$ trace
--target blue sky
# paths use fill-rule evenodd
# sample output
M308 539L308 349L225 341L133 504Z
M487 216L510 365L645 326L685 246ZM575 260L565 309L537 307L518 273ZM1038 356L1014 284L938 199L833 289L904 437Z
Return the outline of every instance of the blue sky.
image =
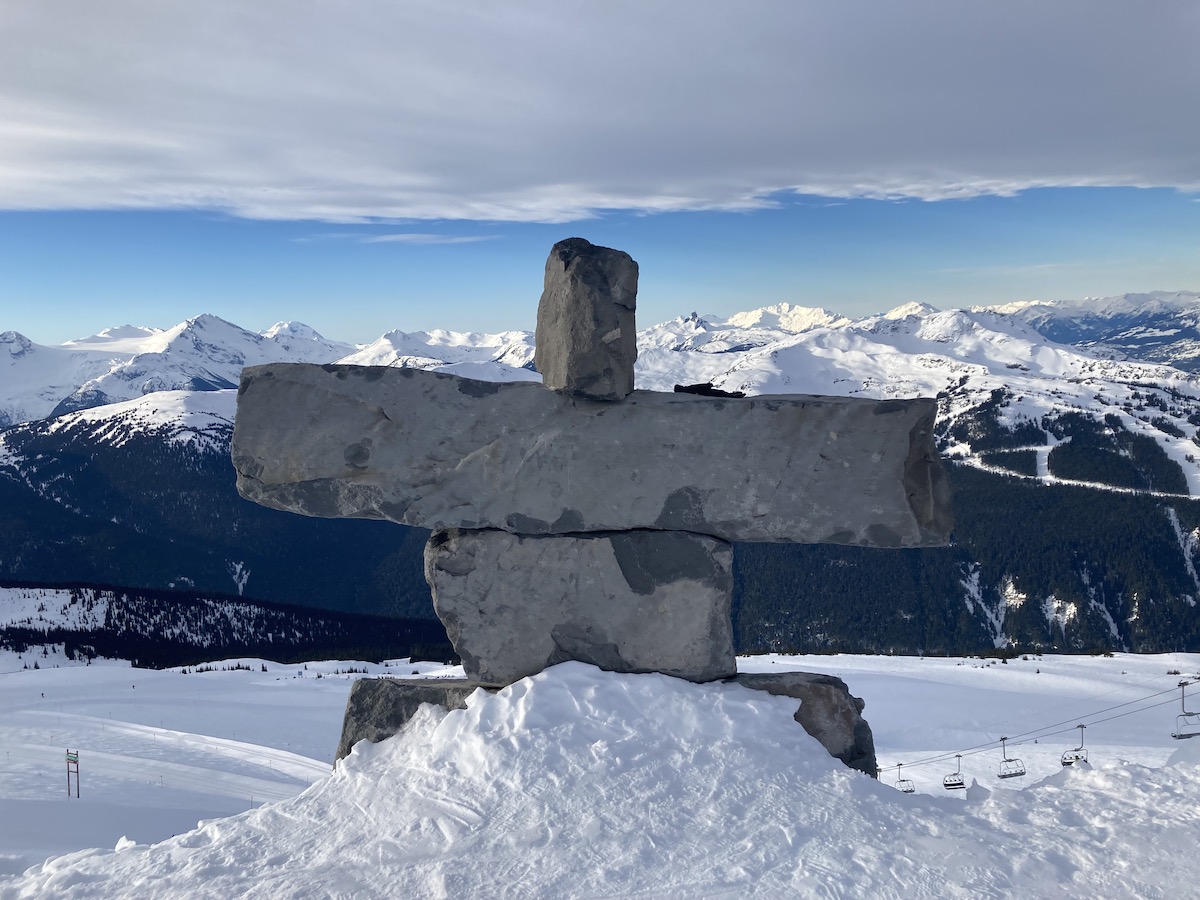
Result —
M532 327L546 254L554 241L574 235L629 251L640 264L639 320L644 326L694 311L723 314L780 302L826 307L850 316L879 312L914 299L945 307L1026 299L1069 299L1134 291L1200 289L1200 202L1171 189L1032 189L1015 196L932 201L838 200L816 197L779 197L779 208L743 212L609 213L587 221L554 224L435 221L362 225L253 220L206 212L0 212L1 327L18 330L41 343L56 343L123 323L166 326L206 311L259 331L280 320L303 320L331 338L364 343L391 329L495 330Z
M947 306L1200 288L1200 67L1200 6L1190 3L1131 4L1096 0L970 4L947 0L855 4L692 1L683 16L675 4L630 0L566 5L551 16L540 2L332 0L211 0L203 4L49 2L14 6L0 24L0 326L50 344L125 323L167 326L206 311L258 330L280 320L301 320L334 338L363 343L391 330L531 328L547 250L558 238L576 235L630 252L642 267L638 322L645 325L694 311L722 314L783 301L866 315L912 300Z

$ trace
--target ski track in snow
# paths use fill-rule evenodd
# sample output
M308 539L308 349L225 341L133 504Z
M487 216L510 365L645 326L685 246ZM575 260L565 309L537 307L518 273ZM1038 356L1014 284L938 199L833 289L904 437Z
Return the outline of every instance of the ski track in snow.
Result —
M477 692L465 711L447 714L426 706L403 735L376 745L362 743L331 774L328 763L351 678L332 675L344 662L286 666L186 675L108 665L24 671L9 653L0 663L0 701L14 714L0 722L5 773L0 794L0 897L757 897L1166 897L1200 878L1194 846L1200 820L1200 747L1169 739L1178 705L1177 680L1200 669L1200 654L995 660L835 656L742 658L742 671L808 670L840 675L866 702L883 773L877 782L833 760L791 720L795 702L724 684L699 686L658 675L619 676L570 662L492 695ZM1073 724L1091 716L1087 737L1092 767L1061 768L1057 756L1077 742ZM1026 779L1003 782L995 777L1001 733L1030 770ZM80 747L83 797L66 801L61 746ZM939 782L956 764L943 755L984 744L962 760L970 791L948 794ZM894 790L896 761L919 787L913 796ZM37 836L58 842L59 856L38 864ZM369 670L408 675L413 667L399 663ZM210 820L185 832L187 815ZM151 724L171 711L171 726Z

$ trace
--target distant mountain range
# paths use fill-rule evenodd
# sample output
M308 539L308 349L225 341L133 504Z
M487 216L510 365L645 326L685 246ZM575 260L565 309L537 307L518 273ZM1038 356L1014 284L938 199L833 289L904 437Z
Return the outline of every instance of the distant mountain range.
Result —
M1050 340L1080 346L1095 354L1163 363L1188 371L1200 371L1200 294L1192 292L1160 292L1130 293L1112 297L1057 303L1026 301L995 307L995 311L1021 318Z
M1200 511L1191 496L1200 496L1200 377L1190 369L1200 358L1200 293L1135 294L1068 304L1030 303L941 311L917 303L859 320L785 304L723 317L691 314L640 332L637 386L650 391L703 382L748 393L808 393L881 398L938 396L939 441L957 487L955 547L933 551L873 552L851 548L741 545L736 552L739 649L851 650L932 652L1005 646L1034 649L1200 649ZM536 379L531 333L391 332L368 346L338 344L295 322L255 334L212 316L200 316L167 330L125 326L52 348L36 345L13 331L0 335L0 577L30 582L118 584L136 588L226 593L322 608L425 618L432 614L419 567L424 532L386 523L311 520L261 509L237 497L227 456L240 368L271 361L334 362L421 367L488 380Z

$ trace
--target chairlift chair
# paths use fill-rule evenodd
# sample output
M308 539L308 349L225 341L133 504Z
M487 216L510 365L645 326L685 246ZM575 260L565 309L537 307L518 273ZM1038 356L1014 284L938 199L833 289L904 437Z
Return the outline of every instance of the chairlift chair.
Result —
M1005 779L1026 776L1026 770L1022 761L1018 758L1011 758L1007 757L1006 746L1007 736L1000 739L1002 746L1002 759L997 776L1001 779Z
M1179 685L1181 692L1181 713L1177 715L1175 731L1171 734L1172 738L1179 740L1200 736L1200 713L1186 711L1186 687L1190 682L1186 680L1180 680Z
M902 764L897 764L897 775L896 788L904 793L914 793L916 789L914 783L911 779L901 778Z
M956 772L946 775L943 779L943 785L946 790L966 789L964 777L961 771L961 754L956 754L956 758L958 763Z
M1084 747L1084 739L1083 730L1086 726L1083 723L1076 726L1080 731L1079 746L1072 750L1065 751L1061 757L1061 763L1063 767L1068 767L1079 761L1087 762L1088 758L1087 750Z

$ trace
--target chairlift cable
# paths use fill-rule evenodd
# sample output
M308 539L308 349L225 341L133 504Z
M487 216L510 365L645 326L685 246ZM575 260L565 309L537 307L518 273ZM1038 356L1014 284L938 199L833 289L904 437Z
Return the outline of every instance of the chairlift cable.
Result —
M1176 697L1100 719L1092 718L1107 712L1150 700L1167 693L1173 694L1179 685L1175 687L1133 700L1111 706L1071 720L1066 720L1018 734L1018 740L1006 738L1008 743L1015 746L1027 744L1034 738L1040 739L1068 733L1075 730L1081 722L1089 726L1115 720L1176 702ZM999 739L960 750L943 753L901 764L913 767L927 765L948 760L958 755L970 756L985 752L999 744ZM1054 731L1047 730L1070 721L1076 721L1076 725ZM881 774L898 766L889 766L878 769ZM1187 685L1197 682L1188 680Z

